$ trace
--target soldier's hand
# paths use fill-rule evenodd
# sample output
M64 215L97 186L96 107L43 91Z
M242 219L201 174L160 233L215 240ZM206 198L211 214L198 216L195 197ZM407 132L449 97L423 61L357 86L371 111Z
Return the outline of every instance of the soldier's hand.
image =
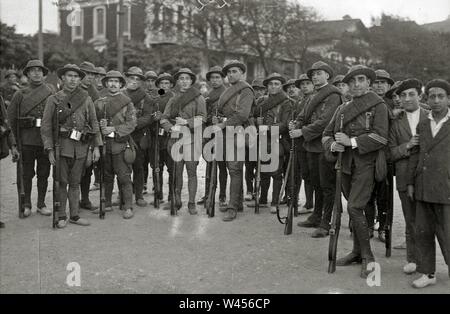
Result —
M407 149L411 149L415 146L419 145L419 135L417 134L413 136L407 144Z
M290 131L289 130L289 134L291 138L298 138L302 136L302 130L300 129L294 129Z
M105 119L101 119L100 122L100 127L102 128L107 127L107 120Z
M219 118L216 116L212 116L212 124L215 124L213 125L219 124Z
M162 116L162 113L160 111L156 111L154 114L154 116L155 120L159 120L157 121L161 120Z
M175 120L177 125L186 125L188 124L187 120L184 119L180 117L177 117Z
M414 186L412 185L408 185L407 188L407 194L411 201L414 201Z
M260 125L264 125L264 118L262 117L257 117L256 122L258 126Z
M350 138L344 133L339 132L335 134L335 139L338 144L340 144L344 146L352 146Z
M56 162L55 155L53 150L50 150L48 153L48 155L49 161L52 166L55 166Z
M14 145L11 149L12 160L13 162L17 162L19 159L20 155L16 147Z
M343 152L345 151L345 147L342 145L336 142L333 142L331 146L331 151L334 152Z
M94 163L98 162L98 161L100 158L100 152L99 147L94 147L93 152L93 161Z

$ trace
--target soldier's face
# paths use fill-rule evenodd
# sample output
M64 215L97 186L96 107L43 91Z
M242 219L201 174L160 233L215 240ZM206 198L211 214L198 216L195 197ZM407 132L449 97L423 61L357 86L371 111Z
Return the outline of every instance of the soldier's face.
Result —
M315 86L319 86L319 87L324 85L327 84L329 78L329 74L326 71L322 70L316 70L312 72L311 78L314 85Z
M139 76L131 75L127 77L127 88L131 90L135 90L141 87L142 81L142 80Z
M164 91L169 91L171 89L171 85L172 85L170 81L168 80L161 80L159 84L159 88L166 90Z
M43 72L41 68L39 67L33 67L29 69L27 75L30 80L35 82L39 82L43 80Z
M178 78L178 84L181 90L186 90L191 86L193 81L192 80L191 76L188 74L182 73Z
M12 74L8 76L8 81L10 84L14 84L17 83L18 79L17 75L13 74Z
M341 92L344 95L348 93L349 89L348 85L346 83L342 82L338 83L337 82L336 86Z
M268 84L268 92L270 95L274 95L277 94L282 91L282 82L278 80L271 80Z
M434 87L429 89L428 94L428 100L427 102L431 109L433 113L438 114L439 114L446 111L450 106L450 97L444 89L436 87Z
M155 82L156 80L152 78L150 78L145 81L145 82L147 89L154 89L155 87Z
M291 97L297 97L299 94L299 90L295 85L291 85L287 87L287 94Z
M86 74L82 81L83 83L87 85L92 85L90 84L94 83L95 79L95 75L94 73L86 72Z
M312 82L308 80L305 80L300 82L300 88L301 92L305 95L307 95L311 94L314 90L314 86Z
M391 85L389 84L387 80L383 79L378 79L373 82L372 87L373 91L380 96L384 96L386 92L390 89Z
M212 88L217 88L223 85L223 79L221 75L217 73L214 73L210 75L210 83Z
M98 75L95 75L95 80L98 87L102 87L102 83L101 81L104 76L100 74L96 74Z
M401 92L400 95L401 105L406 111L411 112L417 110L419 107L420 100L420 96L418 92L415 88L411 88Z
M66 87L70 90L72 90L76 88L80 83L81 78L80 77L78 73L74 71L67 71L62 77L62 79L64 87Z
M395 93L393 93L392 98L393 101L395 106L401 106L401 100L399 95Z
M234 84L240 80L244 79L243 78L243 71L238 67L233 67L227 70L227 77L230 84Z
M256 87L255 89L254 87L255 96L257 99L265 95L266 91L266 90L267 89L263 88Z
M349 89L351 94L356 97L359 97L365 94L369 91L370 85L370 79L369 79L364 75L356 75L349 80Z
M119 92L121 87L121 82L119 78L109 78L106 83L107 88L110 93L114 94Z

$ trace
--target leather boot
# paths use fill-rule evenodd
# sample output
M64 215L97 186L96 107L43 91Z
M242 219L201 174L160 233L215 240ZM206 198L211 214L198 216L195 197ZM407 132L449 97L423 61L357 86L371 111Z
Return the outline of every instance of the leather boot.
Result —
M370 259L363 258L361 264L361 270L360 277L364 279L366 279L368 276L373 270L368 270L367 268L369 264L375 261L374 259Z
M351 253L339 259L337 259L336 264L336 266L348 266L355 263L358 264L362 263L362 259L361 256L355 253L351 252Z
M237 215L237 211L232 208L228 208L226 213L223 219L223 221L231 221L235 219Z

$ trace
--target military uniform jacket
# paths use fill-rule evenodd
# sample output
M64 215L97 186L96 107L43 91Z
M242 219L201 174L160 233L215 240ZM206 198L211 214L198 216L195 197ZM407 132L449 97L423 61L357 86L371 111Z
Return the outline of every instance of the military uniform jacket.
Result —
M283 92L276 95L269 95L263 96L261 101L256 108L255 113L258 118L261 111L264 122L264 125L271 126L279 126L279 139L276 141L281 144L279 148L280 156L288 152L290 148L290 139L288 130L288 126L289 122L292 118L292 113L293 105L291 99ZM264 107L267 106L271 98L275 98L276 96L279 100L273 100L271 101L279 104L274 107L270 108L269 110L265 110ZM268 134L268 146L270 146L270 131Z
M354 164L357 169L361 167L374 167L379 149L384 149L388 141L388 111L383 100L373 92L369 92L361 97L354 97L352 101L339 106L324 132L322 142L323 142L324 150L331 151L331 146L334 141L334 137L335 133L339 132L341 115L343 115L343 132L351 138L355 138L358 148L346 147L342 161L342 172L349 175L352 174L352 165Z
M216 111L218 114L218 102L220 97L225 90L225 87L226 86L222 85L218 88L213 88L205 99L206 103L207 113L206 126L212 125L212 117L216 115Z
M60 154L64 157L77 159L86 158L89 146L91 145L96 146L102 145L102 141L100 133L99 127L93 102L86 91L78 87L72 92L68 91L64 89L49 97L45 108L42 122L41 135L45 150L53 149L55 144L55 128L58 128L59 132ZM92 140L84 142L71 139L68 136L72 130L91 134ZM63 117L64 112L71 112L71 106L78 106L79 102L81 104L76 110L65 119ZM59 126L56 125L55 114L55 110L58 110L59 116Z
M8 108L8 116L11 127L14 133L15 138L19 140L17 136L17 124L19 118L29 118L42 119L47 99L53 94L53 90L50 85L43 83L39 85L31 84L27 87L16 92ZM20 139L22 145L43 146L43 143L41 137L41 127L20 127ZM18 106L20 106L20 116L18 116Z
M296 128L300 128L300 123L299 119L303 116L302 112L307 104L311 101L312 95L310 94L311 95L306 95L299 101L295 104L294 109L294 115L296 118ZM304 147L304 140L303 136L295 139L295 147L297 152L301 151L306 152L306 150Z
M437 134L433 137L431 131L430 120L428 119L420 121L417 127L417 133L419 136L419 149L413 151L409 159L407 184L415 186L415 199L419 201L442 204L450 205L450 119L445 122Z
M108 126L113 126L115 129L114 133L115 137L111 138L107 136L103 136L104 139L107 146L107 152L111 152L113 154L118 154L124 151L127 146L130 142L131 135L137 125L136 115L134 106L130 98L119 92L114 95L109 94L106 97L100 98L94 103L97 114L97 120L106 119L108 122Z
M341 92L334 86L330 84L327 84L316 91L311 97L310 101L305 106L297 118L297 120L302 131L302 136L304 140L304 146L307 152L319 153L323 152L323 149L321 141L323 132L330 121L337 108L342 102Z
M125 95L129 97L134 105L136 116L136 128L132 134L133 140L137 143L139 143L143 137L147 135L149 125L153 122L152 109L154 102L146 92L142 88L138 88L138 89L134 91L127 89Z
M412 135L406 113L402 112L397 118L391 121L389 137L389 146L391 159L395 164L396 187L398 191L405 192L407 191L407 176L408 162L411 151L406 148L409 141L412 137ZM427 119L428 112L420 107L420 115L419 122Z
M11 101L13 96L20 88L18 83L14 84L8 83L10 82L6 82L0 86L0 94L3 98L7 108L9 105L10 101Z
M80 86L86 91L87 91L93 102L100 98L99 92L96 87L92 84L88 86L81 84Z

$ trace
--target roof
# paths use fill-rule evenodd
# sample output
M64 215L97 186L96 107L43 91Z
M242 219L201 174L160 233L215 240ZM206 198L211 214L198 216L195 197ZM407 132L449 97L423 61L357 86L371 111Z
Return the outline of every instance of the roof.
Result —
M433 31L445 33L450 33L450 15L448 19L440 22L436 22L432 23L424 24L421 26L431 31Z

